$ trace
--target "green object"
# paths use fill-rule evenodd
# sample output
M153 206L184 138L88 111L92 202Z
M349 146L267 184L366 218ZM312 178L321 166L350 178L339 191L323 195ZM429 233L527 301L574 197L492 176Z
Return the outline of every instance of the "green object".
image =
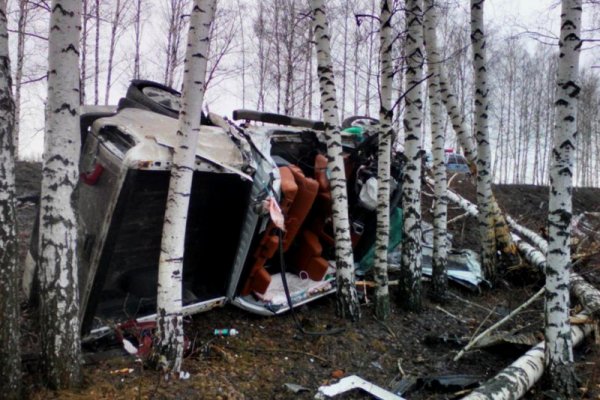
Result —
M403 210L400 208L395 208L390 215L390 227L388 249L393 249L399 245L402 241L403 219ZM363 274L369 271L373 267L375 255L375 243L374 243L360 261L355 271Z
M352 135L360 142L364 139L363 134L364 136L365 130L363 127L359 126L352 126L341 131L344 133L350 134Z

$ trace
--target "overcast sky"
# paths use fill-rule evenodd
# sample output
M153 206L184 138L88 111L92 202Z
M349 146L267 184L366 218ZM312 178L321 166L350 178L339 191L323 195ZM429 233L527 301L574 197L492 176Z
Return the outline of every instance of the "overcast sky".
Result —
M558 32L560 7L550 7L557 1L545 0L486 0L485 19L494 26L500 27L507 32L521 33L527 29L556 36ZM28 113L28 120L22 125L23 129L21 155L28 158L38 158L41 153L43 145L42 133L43 127L43 100L46 96L42 93L32 94L29 100L33 112ZM208 94L210 110L222 115L231 115L231 111L242 106L239 86L239 82L228 81L219 88L211 89L220 96ZM123 95L128 82L116 82L111 93L111 101L115 102ZM149 27L148 32L151 34L145 34L147 46L156 48L155 28ZM459 0L461 6L467 14L469 2L465 0ZM17 39L11 38L13 44ZM150 80L156 77L148 76ZM156 69L155 64L151 69ZM151 0L155 2L162 0Z

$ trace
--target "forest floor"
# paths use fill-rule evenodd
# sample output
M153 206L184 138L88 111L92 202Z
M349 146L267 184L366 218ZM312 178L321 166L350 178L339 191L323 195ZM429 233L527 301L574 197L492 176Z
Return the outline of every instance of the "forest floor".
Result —
M542 275L522 264L505 274L495 288L475 293L451 284L449 299L441 305L427 299L429 283L425 281L423 310L419 313L406 312L396 305L396 288L392 286L392 315L384 323L374 318L371 292L362 297L362 320L354 324L336 318L335 296L331 295L299 308L295 313L304 329L319 331L340 327L345 329L339 334L320 336L301 334L291 314L274 317L258 317L228 305L185 320L186 334L192 344L191 354L185 358L183 369L191 375L185 380L166 380L157 372L143 367L133 356L97 357L84 367L85 385L78 391L53 392L43 388L36 357L27 357L25 378L28 398L39 399L312 399L320 385L332 383L341 376L357 375L386 389L392 389L400 379L417 378L417 386L403 396L410 399L458 399L469 392L458 386L440 388L435 378L444 375L467 374L469 379L485 381L517 358L529 347L507 346L469 352L457 362L451 360L475 331L486 328L536 293L543 283ZM501 185L494 188L500 207L520 222L536 231L544 226L547 210L548 187L522 185ZM581 397L600 399L600 348L589 339L576 350L576 364ZM503 331L522 330L542 339L542 301L539 300L503 327ZM19 163L17 167L17 190L20 197L35 196L39 190L40 172L38 164ZM467 217L452 225L455 248L477 248L477 225L473 218ZM29 233L36 214L36 205L26 201L17 207L22 256L29 242ZM574 212L600 211L600 189L582 189L574 190ZM597 257L579 265L579 271L600 288L600 261ZM37 332L24 322L23 343L25 353L35 353ZM451 186L468 199L476 200L473 182L454 180ZM214 328L235 328L240 334L234 337L213 337ZM335 398L352 399L371 398L363 393L354 392ZM539 385L525 398L546 399ZM449 219L464 212L451 205ZM285 384L299 385L307 390L296 393ZM429 196L423 195L425 210L431 201ZM24 320L30 315L30 309L24 308ZM431 218L426 210L424 219Z

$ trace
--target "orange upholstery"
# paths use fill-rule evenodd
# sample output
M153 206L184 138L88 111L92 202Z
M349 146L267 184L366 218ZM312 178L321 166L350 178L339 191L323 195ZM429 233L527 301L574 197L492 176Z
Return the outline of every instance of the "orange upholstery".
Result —
M284 251L288 250L299 230L301 226L312 207L318 192L319 186L316 180L306 177L301 170L296 166L292 165L288 167L294 177L295 181L298 186L298 192L291 207L289 207L285 222L285 228L286 228L283 246Z
M249 275L241 292L242 295L247 295L253 292L261 293L265 293L271 281L271 277L264 267L266 261L274 256L278 248L279 240L275 225L271 222L268 226L254 254L255 261L252 267ZM298 186L295 182L294 176L288 167L281 167L279 170L281 178L281 195L280 206L284 216L293 203L298 191Z
M280 206L285 218L285 230L283 238L283 251L287 250L293 242L305 219L311 209L319 191L319 185L316 180L305 177L301 169L293 165L279 167L281 179L281 197ZM265 263L277 253L279 241L275 225L270 222L254 254L255 261L248 278L241 293L245 295L255 292L262 294L266 291L271 281L271 277L264 267Z
M327 271L328 263L325 259L321 257L322 247L316 234L308 230L303 230L300 240L300 245L295 255L296 266L299 271L305 271L308 275L310 279L318 281L324 277Z

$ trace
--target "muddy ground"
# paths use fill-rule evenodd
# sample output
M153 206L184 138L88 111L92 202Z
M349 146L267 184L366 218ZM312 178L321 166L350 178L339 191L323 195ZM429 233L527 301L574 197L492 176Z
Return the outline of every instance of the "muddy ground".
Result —
M473 351L457 362L452 361L462 344L478 330L484 329L526 300L538 290L543 281L540 274L524 266L510 270L494 289L474 293L452 284L448 302L437 304L427 300L428 282L424 284L424 307L421 313L404 312L393 301L391 318L385 322L377 321L373 315L372 292L362 297L362 320L355 324L336 318L334 295L324 298L298 309L295 316L289 314L271 318L259 317L229 306L186 319L186 333L192 346L183 368L190 373L189 379L165 381L157 372L146 368L132 356L103 354L88 355L85 369L85 386L78 391L52 392L43 388L36 359L37 334L30 324L24 324L23 341L26 358L27 397L35 399L313 399L318 386L334 382L336 377L356 374L387 389L396 388L400 379L418 378L416 387L403 396L410 399L457 399L469 391L458 387L440 389L431 378L441 375L467 374L474 380L485 380L510 363L528 347L503 347ZM496 186L495 193L502 208L520 222L536 230L542 228L547 210L547 188L521 185ZM590 339L577 349L577 367L582 397L600 399L600 349ZM542 338L542 302L538 301L505 326L503 330L528 332ZM24 200L33 200L39 191L39 164L19 163L17 169L18 196ZM474 218L465 218L452 225L455 247L477 248L476 227ZM29 241L29 232L36 213L34 202L24 201L18 206L19 232L23 256ZM577 189L574 200L575 212L600 211L600 189ZM452 186L469 199L476 200L473 183L454 179ZM597 282L599 264L592 262L581 264L582 273ZM344 328L343 332L331 335L308 335L300 332L297 323L307 330L316 331ZM241 333L234 337L213 337L214 328L235 328ZM538 386L527 398L544 399L543 389ZM352 393L337 398L352 399L370 398L364 394ZM307 390L296 393L286 387L287 383L301 386ZM461 210L451 207L448 218L463 214ZM423 196L426 219L430 196ZM24 316L31 316L31 310L24 308ZM391 298L398 298L394 286Z

